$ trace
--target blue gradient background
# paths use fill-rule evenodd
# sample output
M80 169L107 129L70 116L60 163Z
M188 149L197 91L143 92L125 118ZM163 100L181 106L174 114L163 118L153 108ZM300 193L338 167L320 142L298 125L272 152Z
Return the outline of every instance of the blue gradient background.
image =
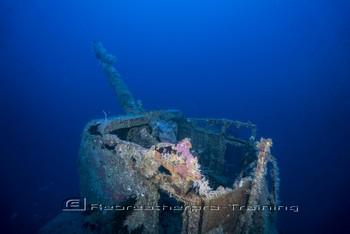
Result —
M281 200L283 205L299 205L299 213L281 212L278 225L281 233L314 233L339 232L348 227L350 200L348 195L349 181L350 53L350 1L303 0L170 0L166 1L118 0L76 0L46 1L2 0L0 10L0 71L1 149L0 154L1 211L0 229L9 233L31 233L60 213L62 199L79 195L76 161L83 127L89 120L104 117L103 110L110 116L123 114L91 48L91 40L100 40L108 50L117 56L117 67L130 89L148 110L174 108L180 109L189 117L205 117L228 118L254 122L259 126L258 136L271 137L274 142L273 153L279 161L281 178Z

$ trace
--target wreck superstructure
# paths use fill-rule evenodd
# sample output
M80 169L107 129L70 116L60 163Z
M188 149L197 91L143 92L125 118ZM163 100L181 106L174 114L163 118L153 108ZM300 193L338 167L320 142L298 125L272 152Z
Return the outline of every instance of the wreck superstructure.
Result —
M277 233L275 225L277 212L273 209L278 205L279 173L276 160L270 153L271 139L261 139L256 142L256 128L255 124L225 119L187 118L178 110L145 111L140 102L136 101L113 65L115 58L109 54L99 42L93 42L93 49L117 96L120 105L127 115L89 121L84 130L78 160L81 191L81 197L85 198L88 204L85 211L80 213L63 213L41 230L42 233L56 233L73 230L77 233L208 233ZM74 220L74 224L66 225L69 219Z

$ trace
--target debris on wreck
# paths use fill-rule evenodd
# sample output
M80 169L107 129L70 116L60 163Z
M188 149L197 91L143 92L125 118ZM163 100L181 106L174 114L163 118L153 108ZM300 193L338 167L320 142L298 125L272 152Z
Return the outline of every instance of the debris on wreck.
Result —
M89 121L84 130L78 160L81 196L88 202L83 212L63 212L40 230L40 233L249 233L276 233L276 211L274 207L278 206L279 174L276 160L270 153L272 140L262 138L256 142L256 128L255 124L225 119L187 118L178 110L145 111L140 102L136 101L113 65L115 57L107 52L101 43L94 41L93 46L96 57L99 61L126 115ZM236 137L242 131L246 137ZM273 209L260 209L260 207L269 207Z

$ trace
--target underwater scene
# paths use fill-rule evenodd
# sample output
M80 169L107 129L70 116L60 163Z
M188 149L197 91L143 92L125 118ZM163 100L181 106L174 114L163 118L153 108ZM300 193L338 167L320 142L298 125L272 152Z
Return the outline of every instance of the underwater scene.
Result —
M349 233L350 201L348 194L350 183L349 126L350 111L350 2L345 0L326 1L276 0L148 0L99 0L45 1L3 0L0 9L1 50L0 57L1 148L0 181L2 186L1 199L0 233L163 233L218 233L252 234L259 233Z

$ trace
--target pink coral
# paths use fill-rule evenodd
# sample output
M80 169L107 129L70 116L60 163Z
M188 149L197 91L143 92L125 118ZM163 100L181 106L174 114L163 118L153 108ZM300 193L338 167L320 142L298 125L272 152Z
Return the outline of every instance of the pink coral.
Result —
M192 146L190 142L190 140L189 138L185 138L176 145L176 149L179 154L180 152L180 155L184 158L194 158L194 156L189 152L191 151L189 151Z
M190 170L194 169L194 163L196 163L194 159L195 158L187 158L186 163L187 168Z
M182 164L176 166L177 173L183 178L186 178L188 173L188 167L187 169L186 165L180 165Z

